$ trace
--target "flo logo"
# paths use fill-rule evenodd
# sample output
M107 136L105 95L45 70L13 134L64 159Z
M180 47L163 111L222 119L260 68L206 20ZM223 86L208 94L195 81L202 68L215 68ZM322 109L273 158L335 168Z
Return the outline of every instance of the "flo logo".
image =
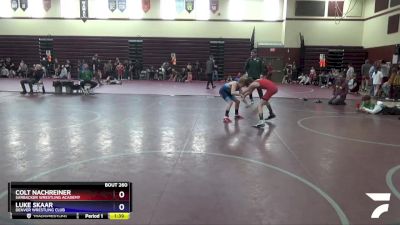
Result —
M389 202L390 200L391 193L366 193L366 195L374 201L379 202ZM379 206L372 212L371 217L373 219L381 218L379 217L384 213L389 211L389 204L387 203L388 204L383 204Z

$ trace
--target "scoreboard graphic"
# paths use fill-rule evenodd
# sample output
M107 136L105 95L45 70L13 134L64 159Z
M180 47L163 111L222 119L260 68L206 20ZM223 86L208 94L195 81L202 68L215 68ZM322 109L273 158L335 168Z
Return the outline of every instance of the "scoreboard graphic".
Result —
M10 182L8 185L8 211L12 219L93 219L126 220L130 218L130 214L132 211L132 182Z

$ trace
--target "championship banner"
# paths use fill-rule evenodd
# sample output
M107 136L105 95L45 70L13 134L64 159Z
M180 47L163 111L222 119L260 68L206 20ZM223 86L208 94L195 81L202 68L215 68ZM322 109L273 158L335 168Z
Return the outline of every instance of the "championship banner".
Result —
M150 4L150 0L142 0L142 8L145 13L146 13L150 10L151 6Z
M108 6L110 11L113 12L116 10L117 4L116 0L108 0Z
M11 7L15 12L19 7L19 5L18 0L11 0Z
M28 1L26 0L20 0L20 6L23 11L25 11L28 7Z
M185 0L185 8L188 13L191 13L194 9L194 0Z
M46 12L51 8L51 0L43 0L43 6Z
M122 13L126 8L126 0L118 0L118 8Z
M325 54L320 54L320 63L319 63L321 68L325 68L326 66L326 59Z
M176 0L175 5L176 3L176 11L178 14L182 13L185 9L185 4L184 0Z
M213 11L211 12L215 14L219 9L219 0L210 0L210 10Z
M80 0L80 17L84 23L85 21L86 23L86 19L87 20L89 15L88 14L88 1L90 0Z

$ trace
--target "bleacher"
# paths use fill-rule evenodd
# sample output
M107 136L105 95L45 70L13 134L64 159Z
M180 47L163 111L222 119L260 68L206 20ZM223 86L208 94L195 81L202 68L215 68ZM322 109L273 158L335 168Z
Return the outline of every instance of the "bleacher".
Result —
M64 64L67 59L71 61L73 68L72 75L76 77L76 71L77 61L83 59L90 63L92 57L95 53L99 53L99 58L104 62L110 59L114 62L117 56L121 62L134 58L142 62L144 69L153 65L156 69L165 61L170 60L171 53L176 53L178 67L184 67L189 62L194 64L197 60L204 69L205 63L212 51L210 45L210 41L220 40L224 42L223 57L223 70L220 72L224 75L232 75L243 70L245 60L249 57L250 47L250 39L222 39L200 38L176 38L120 37L94 37L72 36L0 36L0 58L11 57L14 63L18 63L23 58L28 65L40 62L40 57L43 53L43 44L39 40L46 39L46 46L51 46L53 58L57 58L60 64ZM132 40L143 40L140 46L133 47ZM136 52L141 52L135 57Z

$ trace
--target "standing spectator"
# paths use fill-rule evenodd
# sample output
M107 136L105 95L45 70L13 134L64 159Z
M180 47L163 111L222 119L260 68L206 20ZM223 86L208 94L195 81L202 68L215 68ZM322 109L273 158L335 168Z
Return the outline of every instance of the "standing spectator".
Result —
M211 54L209 57L209 58L206 63L206 67L207 81L206 89L209 89L209 84L211 84L212 88L214 88L217 86L214 86L213 81L213 72L216 67L215 63L214 58Z
M257 58L257 53L256 49L253 49L251 52L250 58L248 58L245 64L245 70L249 77L255 80L262 78L262 77L264 73L264 68L262 60L258 57ZM257 91L260 98L263 96L262 89L258 88L257 87ZM252 105L254 102L253 97L251 92L249 95L251 102Z
M61 70L61 67L59 63L57 58L55 58L54 61L54 77L58 77Z
M336 84L333 89L333 96L329 101L328 103L332 105L343 105L347 104L345 102L348 91L348 85L344 77L342 76L341 76L336 80Z
M385 62L387 61L383 60L381 62L381 71L383 76L382 80L382 84L386 82L389 78L390 74L390 62Z
M113 65L111 60L108 60L107 63L104 64L104 72L107 78L113 76L112 72L113 68Z
M119 80L121 81L125 72L125 68L123 64L119 62L117 66L116 67L116 71L118 76L118 80Z
M267 67L267 77L266 78L270 80L271 80L273 72L273 68L270 62Z
M188 63L186 67L187 79L186 78L185 82L191 82L193 80L192 67L191 63Z
M354 74L354 68L350 62L348 65L348 68L346 72L346 79L348 82L351 78L352 80L352 78Z
M298 77L296 64L294 60L292 66L292 78L291 79L295 81L296 81Z
M72 67L70 60L66 60L66 64L63 66L66 68L67 72L67 79L69 80L71 79L71 75Z
M97 65L99 61L98 60L98 55L97 53L92 57L92 61L90 70L94 73L96 73L97 69L98 69L98 65Z
M370 76L369 75L369 70L370 70L372 65L370 64L368 58L363 65L362 63L361 69L362 77L361 90L366 92L367 90Z
M377 70L373 73L372 77L373 81L373 85L374 95L372 96L377 97L379 96L380 90L383 78L383 73L382 75L381 68L379 67L377 67Z
M36 65L34 70L33 73L33 77L26 79L20 81L21 87L22 87L22 91L21 94L25 94L27 93L26 91L25 84L27 83L29 84L30 92L31 93L33 93L33 84L38 83L44 76L44 72L41 65L39 64L37 65ZM43 86L43 93L45 93L45 90Z
M133 80L135 72L135 68L134 68L135 66L133 61L131 60L130 59L128 66L128 78L129 80Z

